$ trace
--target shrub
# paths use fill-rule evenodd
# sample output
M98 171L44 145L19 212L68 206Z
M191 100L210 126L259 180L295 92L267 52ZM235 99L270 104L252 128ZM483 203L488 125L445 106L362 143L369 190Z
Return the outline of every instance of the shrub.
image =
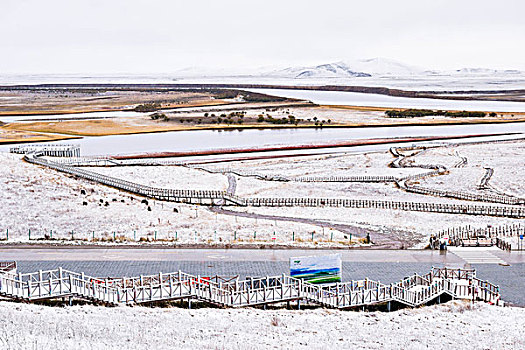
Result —
M160 119L166 121L170 119L163 113L159 113L157 112L152 114L151 113L150 118L153 120L158 120Z
M138 112L152 112L156 111L161 108L161 104L157 103L144 103L146 104L141 104L135 107L134 110Z
M484 112L466 111L454 112L438 110L437 111L426 109L407 109L405 110L389 110L385 111L386 117L395 118L411 118L429 116L435 116L458 117L477 117L475 118L485 117L487 114Z

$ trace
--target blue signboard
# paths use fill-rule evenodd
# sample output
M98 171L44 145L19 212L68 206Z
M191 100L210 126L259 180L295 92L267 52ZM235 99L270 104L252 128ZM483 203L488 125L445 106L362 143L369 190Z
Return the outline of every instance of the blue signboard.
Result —
M290 257L290 275L296 278L300 278L311 283L319 284L322 283L327 283L340 282L341 280L342 263L340 254L334 254L332 255L299 257Z

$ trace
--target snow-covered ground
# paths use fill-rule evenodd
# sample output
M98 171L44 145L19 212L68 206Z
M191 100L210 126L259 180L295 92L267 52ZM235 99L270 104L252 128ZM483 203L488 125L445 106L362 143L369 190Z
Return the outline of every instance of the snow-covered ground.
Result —
M330 228L337 224L346 224L374 231L380 236L396 238L406 242L411 242L417 247L423 248L428 242L428 238L431 234L435 234L444 229L470 225L474 227L483 227L515 224L523 220L486 216L476 216L394 210L376 209L370 208L356 209L325 207L321 208L305 207L256 207L250 208L237 207L229 209L234 211L254 213L262 215L273 215L294 218L320 219L326 222L325 227ZM324 235L325 239L329 238L328 228ZM318 230L319 235L323 236Z
M525 197L525 174L523 170L525 166L525 141L512 141L496 144L482 144L462 145L451 148L440 148L432 149L410 158L414 160L414 164L437 163L449 167L450 174L446 176L429 177L419 181L423 186L451 190L464 190L478 194L491 193L477 188L485 172L485 168L491 168L495 171L488 183L497 191L519 197ZM467 164L460 168L450 168L453 164L457 162L460 156L467 158Z
M28 240L30 229L32 239L41 238L53 231L53 237L71 238L71 230L75 238L92 239L94 230L96 238L137 240L144 238L172 241L176 238L178 243L233 244L289 244L305 246L348 245L348 232L358 237L357 230L367 230L376 234L375 238L383 236L416 245L424 245L429 235L448 228L469 225L477 227L513 224L523 220L492 217L376 209L277 207L227 207L234 215L216 214L207 207L148 200L147 204L141 203L143 198L23 162L19 156L0 153L0 201L0 239L4 238L8 229L10 240ZM464 157L469 160L464 168L450 168L450 174L418 180L419 184L428 187L486 193L476 188L487 166L494 169L494 175L489 183L499 191L524 196L523 158L525 141L514 141L431 149L407 159L415 164L439 163L450 167ZM388 151L362 154L344 154L241 161L202 165L207 168L216 170L227 168L240 172L292 177L313 176L384 175L400 176L429 171L421 168L394 169L387 166L394 158ZM404 192L392 183L320 183L265 181L252 177L234 175L235 182L229 186L236 189L236 195L248 197L321 197L474 204L473 202ZM92 167L91 170L145 184L181 189L203 189L226 190L229 181L225 175L178 166L134 167Z
M0 302L0 343L3 349L194 349L328 349L366 348L371 349L520 349L524 348L525 309L477 304L473 306L461 301L454 301L445 304L415 309L405 309L389 313L342 311L325 309L307 310L212 309L206 308L189 310L177 308L118 307L112 308L90 306L54 307L6 302Z
M425 172L425 170L417 169L389 168L388 164L392 162L395 158L388 152L375 152L371 153L354 154L356 153L344 154L305 156L293 158L289 160L280 158L274 159L254 160L250 160L227 163L209 164L204 166L205 168L218 170L227 169L248 173L253 172L264 175L275 176L286 176L292 178L308 176L397 176L401 177Z
M206 190L225 191L228 186L228 181L226 176L219 174L212 174L202 171L179 166L127 166L123 167L109 167L87 168L105 175L111 176L126 180L135 182L154 187L177 189Z
M282 223L278 221L261 219L237 217L213 213L206 207L148 200L148 204L141 203L143 198L111 188L82 180L78 180L50 169L23 162L19 156L0 152L0 239L6 238L6 231L9 230L9 241L28 241L30 229L32 239L42 238L52 230L52 238L71 238L71 230L75 238L92 240L93 230L97 239L110 239L114 236L129 239L154 238L157 231L157 239L173 240L177 237L177 243L234 243L238 244L255 243L291 243L293 231L296 239L311 237L311 232L321 232L321 227L312 224L293 222ZM175 169L177 175L187 171L194 175L195 170L176 167L167 167L157 172L151 167L146 167L145 171L152 171L165 177L161 182L167 181L180 189L192 179L178 178L181 187L178 186L177 178L165 174L166 169ZM136 175L126 174L134 181L148 181L149 177L139 170ZM334 240L344 240L343 234L334 229ZM213 179L217 178L217 185L226 177L206 173ZM125 173L127 168L114 168L114 170ZM296 245L309 244L295 241ZM153 183L160 180L152 179ZM97 171L104 171L102 167Z

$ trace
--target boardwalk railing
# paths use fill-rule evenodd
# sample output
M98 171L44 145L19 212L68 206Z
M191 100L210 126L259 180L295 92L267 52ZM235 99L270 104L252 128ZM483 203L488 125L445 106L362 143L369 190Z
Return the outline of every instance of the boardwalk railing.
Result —
M422 277L416 274L394 284L387 285L369 279L328 285L316 285L285 275L220 282L178 271L173 273L159 273L154 275L113 279L102 279L58 268L54 270L49 270L23 274L0 271L0 296L11 299L30 301L68 297L110 304L139 304L181 299L196 300L227 307L238 307L262 305L298 300L303 300L326 307L343 309L392 302L397 302L410 307L423 305L444 295L457 299L479 300L501 305L499 287L476 278L474 270L435 268Z
M477 215L484 215L504 217L521 218L525 217L525 207L454 204L391 201L358 199L324 198L289 198L285 197L273 198L243 198L229 194L225 191L203 190L188 190L168 189L151 187L97 173L92 171L55 162L41 157L44 153L38 152L28 153L24 158L28 162L48 167L56 170L150 198L161 200L185 203L216 205L254 206L288 206L323 207L370 208L430 212Z
M478 187L480 189L485 189L490 188L489 184L488 183L492 176L493 176L494 170L491 168L486 168L485 167L486 171L484 175L480 181L480 183Z
M525 204L525 199L507 196L490 194L478 194L461 191L454 191L432 188L411 184L407 181L403 181L398 183L400 187L410 192L441 197L448 197L465 200L476 201L514 205L520 205Z
M302 177L294 178L293 181L300 182L363 182L367 183L382 182L394 182L398 181L398 178L394 176L316 176L316 177L313 176L309 177Z
M495 245L503 250L512 250L513 246L508 240L510 238L517 238L520 236L525 235L525 227L520 224L513 224L511 225L491 226L482 228L478 228L469 226L452 228L440 231L436 235L438 239L443 238L447 238L452 245L461 245L466 241L490 240L491 244ZM515 250L518 247L514 247Z
M407 147L399 148L391 147L390 152L397 157L391 164L391 166L399 168L414 167L421 168L436 169L430 172L408 176L397 181L397 184L403 189L410 192L433 196L454 198L464 200L505 204L512 205L521 205L525 204L525 198L520 198L511 196L494 194L477 194L464 191L455 191L432 188L413 184L412 181L426 177L443 174L448 170L445 166L438 164L408 164L405 157L399 151L404 151L425 150L425 148L417 147ZM482 178L480 186L477 188L483 189L487 187L489 180L493 173L493 169L487 169L486 175ZM464 167L467 163L467 158L458 156L461 160L452 167Z
M480 228L473 227L469 226L450 228L438 232L437 236L438 238L447 237L451 237L459 239L469 239L481 236L484 236L488 238L500 238L517 237L525 234L525 227L520 224L514 224L512 225L491 226Z
M46 156L61 157L80 157L80 148L78 145L66 144L32 144L30 145L16 146L10 148L10 153L23 154L38 152L42 155Z
M15 261L0 261L0 272L12 272L10 273L16 272L17 265Z
M415 211L444 213L477 215L483 215L504 217L521 218L525 217L525 208L521 207L509 207L485 205L450 204L440 203L390 201L359 199L319 198L278 198L246 198L246 205L251 206L273 206L278 207L282 206L327 207L367 208Z
M32 153L24 157L25 160L32 163L41 165L66 173L106 185L151 198L162 200L189 203L206 203L217 204L221 201L229 199L225 191L201 190L184 190L157 188L143 185L128 181L100 174L95 172L80 168L73 167L68 165L56 163L39 157L39 153Z

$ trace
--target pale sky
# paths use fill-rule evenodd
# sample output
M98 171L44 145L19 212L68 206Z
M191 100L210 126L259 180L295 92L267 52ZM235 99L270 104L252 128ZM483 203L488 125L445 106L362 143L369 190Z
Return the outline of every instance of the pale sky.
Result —
M262 67L280 67L308 65L363 58L384 57L431 69L450 69L466 67L478 67L525 70L525 0L397 0L329 1L283 0L247 1L225 0L220 1L176 0L0 0L0 7L0 73L102 73L168 73L194 66L218 69L237 67L246 72Z

